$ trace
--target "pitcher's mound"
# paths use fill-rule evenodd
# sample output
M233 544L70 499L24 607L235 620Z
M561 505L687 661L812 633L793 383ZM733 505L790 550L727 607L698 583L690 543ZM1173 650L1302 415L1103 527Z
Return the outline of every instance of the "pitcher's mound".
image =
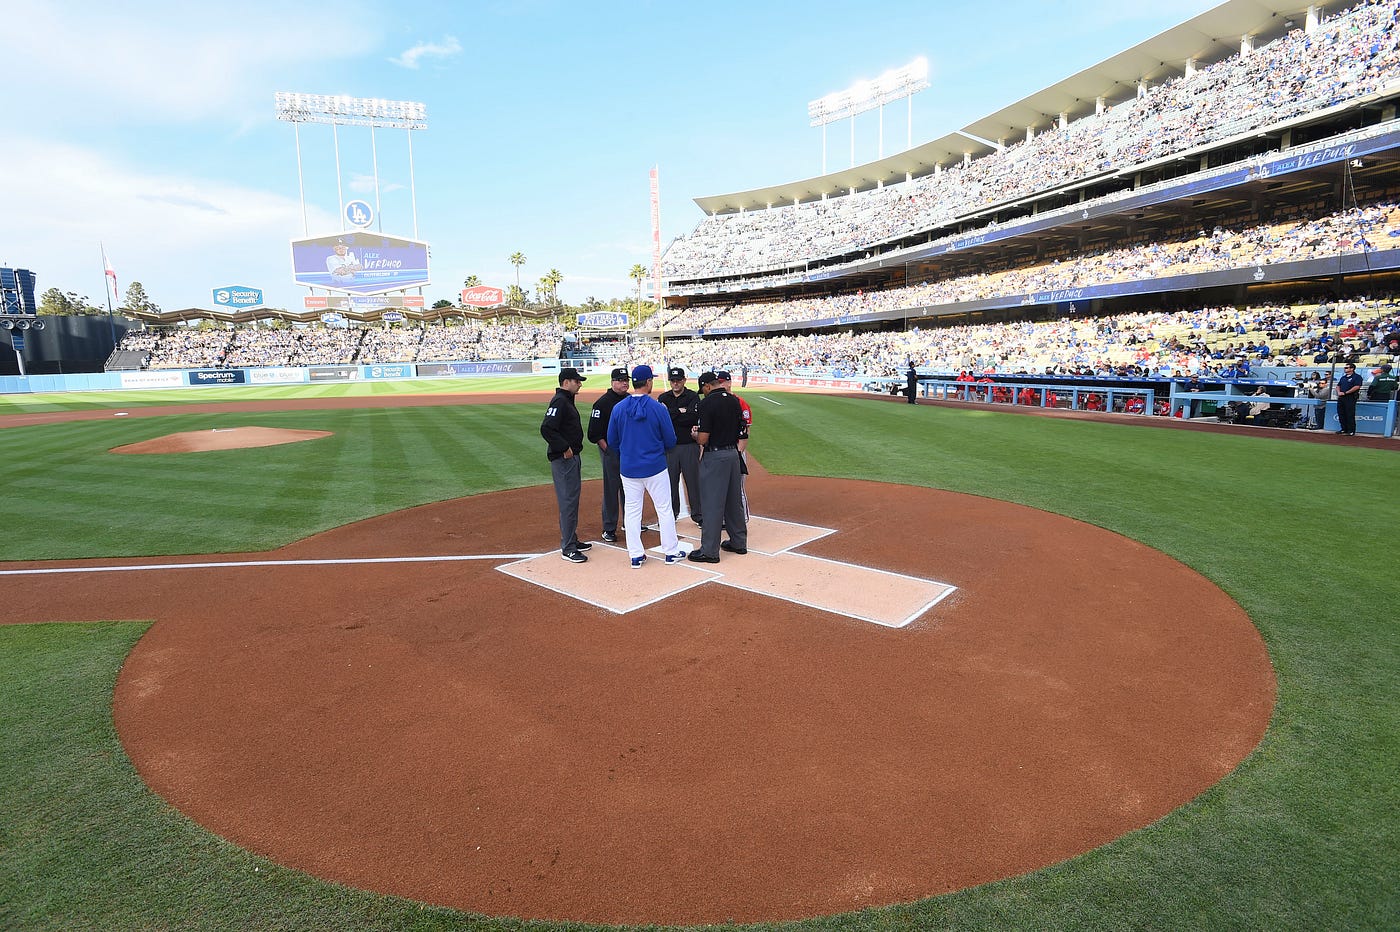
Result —
M110 452L121 454L160 454L198 452L271 446L317 439L332 435L327 431L280 429L257 427L235 427L176 433L137 443L112 448Z

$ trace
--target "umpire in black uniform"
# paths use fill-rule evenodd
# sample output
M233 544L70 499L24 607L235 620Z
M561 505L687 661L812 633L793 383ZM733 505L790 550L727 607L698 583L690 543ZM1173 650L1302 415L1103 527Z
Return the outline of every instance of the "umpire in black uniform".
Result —
M906 373L906 386L905 391L907 398L907 403L912 405L917 403L918 371L910 359Z
M712 386L701 405L697 439L702 448L699 471L702 511L709 518L702 530L701 546L689 554L689 561L700 563L719 563L719 550L737 554L747 553L747 523L744 511L740 455L737 446L743 424L742 410L737 398L726 391L713 372L704 372L699 379L702 389ZM721 543L721 524L728 530L729 538Z
M575 368L567 367L558 372L558 386L540 426L540 433L547 443L547 455L550 465L559 513L562 558L568 562L583 563L588 560L583 551L591 549L591 544L580 542L577 537L578 512L581 489L581 452L583 444L583 430L574 399L585 379Z
M608 543L616 542L623 493L618 452L610 449L607 442L608 430L613 407L629 395L629 371L625 368L620 367L611 370L611 386L593 405L587 432L587 439L598 446L602 467L603 492L601 509L602 539Z
M667 451L667 462L670 484L673 515L679 518L679 479L684 478L691 516L697 525L702 524L702 514L699 475L700 450L693 429L698 427L700 396L685 386L686 374L684 368L674 367L669 370L670 391L664 393L658 398L670 415L676 438L676 445Z

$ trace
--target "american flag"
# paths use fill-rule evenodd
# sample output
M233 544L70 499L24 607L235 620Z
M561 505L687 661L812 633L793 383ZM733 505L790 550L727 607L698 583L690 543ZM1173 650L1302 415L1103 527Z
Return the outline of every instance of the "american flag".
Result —
M111 304L118 305L120 301L117 280L115 271L105 253L105 246L102 246L102 255L105 275Z

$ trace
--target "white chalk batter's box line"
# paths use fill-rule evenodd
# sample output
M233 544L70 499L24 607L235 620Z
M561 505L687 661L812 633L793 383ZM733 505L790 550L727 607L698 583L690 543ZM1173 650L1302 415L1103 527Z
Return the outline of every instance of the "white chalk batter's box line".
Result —
M257 567L381 564L441 562L521 560L541 556L541 554L516 554L444 555L408 557L270 560L182 563L114 565L0 570L0 576L12 576L117 572L130 572L156 570L205 569Z
M837 614L886 627L903 628L955 592L957 588L949 584L845 561L839 561L806 554L792 553L791 555L802 559L823 562L838 566L856 567L869 572L919 583L942 586L946 590L920 607L900 621L889 622L805 601L795 597L775 592L765 591L763 595L833 614ZM747 591L739 582L729 580L721 575L714 582Z
M941 586L945 590L902 619L892 622L806 601L793 596L770 591L756 592L747 588L741 582L728 579L721 570L708 569L709 564L687 564L688 568L706 573L707 577L625 609L616 609L593 602L559 586L510 572L510 568L544 555L530 556L496 568L508 575L552 592L605 609L617 615L625 615L651 606L703 584L713 582L743 591L774 598L820 611L886 627L904 628L958 590L956 586L933 580L855 563L793 552L793 548L836 534L836 529L824 528L781 519L753 515L765 521L821 533L775 551L753 550L757 554L771 556L789 555L799 558L845 567L855 567L868 572L921 584ZM624 548L600 542L596 545L603 549L629 553ZM649 549L664 556L664 551L659 545ZM679 539L689 539L682 534Z
M701 565L688 562L684 564L686 569L702 574L700 578L677 589L670 590L646 601L625 609L615 609L597 604L581 598L577 594L534 578L529 578L510 572L510 569L540 557L554 554L559 551L552 551L548 554L532 555L495 568L511 577L555 593L606 609L617 615L624 615L650 607L681 593L715 580L720 574ZM617 551L625 555L629 553L626 549L599 542L596 546L602 549ZM674 572L679 568L665 563L664 556L660 562L664 569ZM649 562L656 558L648 557Z
M413 557L341 558L233 561L56 567L0 570L0 577L196 569L207 569L300 566L322 566L480 561L512 561L496 567L504 572L510 567L556 552L549 553L417 556ZM804 554L791 555L840 566L858 566L865 571L921 583L931 583L945 587L945 591L901 621L892 623L808 602L791 596L770 592L757 593L818 610L888 627L902 628L956 591L956 587L926 579L886 570ZM747 591L742 584L726 579L722 572L708 569L708 565L687 563L686 568L703 576L691 583L624 610L607 609L615 614L623 615L649 607L690 589L712 582ZM828 529L765 517L764 520L823 533L792 546L799 546L835 533L835 529ZM513 577L572 598L579 598L572 593L549 584L507 573ZM627 553L625 549L600 543L606 549ZM792 548L787 547L768 555L790 554Z

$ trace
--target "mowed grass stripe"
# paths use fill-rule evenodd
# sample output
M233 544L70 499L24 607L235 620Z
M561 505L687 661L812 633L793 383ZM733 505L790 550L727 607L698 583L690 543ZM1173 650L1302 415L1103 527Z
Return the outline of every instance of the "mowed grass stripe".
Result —
M1399 912L1396 760L1400 757L1400 627L1392 620L1400 589L1393 567L1392 530L1400 516L1400 472L1390 451L1023 417L984 410L918 407L794 394L756 411L754 453L769 470L922 484L1023 502L1108 527L1167 552L1221 583L1244 606L1265 637L1279 675L1279 706L1263 746L1223 782L1153 825L1051 869L918 903L795 924L792 929L1065 928L1390 928ZM136 880L83 864L80 837L54 837L58 867L18 865L25 892L0 882L0 920L8 903L48 902L79 882L104 912L82 924L131 929L168 926L193 913L210 926L286 928L576 929L582 926L479 920L442 911L384 912L365 924L363 900L329 884L270 882L277 895L251 900L268 911L246 922L243 852L187 855L164 907ZM544 475L537 405L468 410L466 456L514 461L522 476ZM414 409L390 445L431 462L458 445L448 409ZM156 820L97 808L87 829L109 833L152 861L178 846ZM240 517L204 527L204 539L238 541L240 549L283 519L282 536L302 536L305 514ZM410 497L430 501L433 491L490 478L477 466L474 475L443 478L421 468ZM299 454L286 475L315 483L314 466L340 460ZM35 516L52 504L41 487L10 504ZM41 791L67 806L69 789L41 767ZM956 546L932 526L915 547ZM79 758L85 767L104 769L104 758L90 750ZM51 540L63 539L65 518L43 528ZM362 424L334 421L350 443ZM60 460L82 460L81 452L53 449ZM0 663L10 672L13 660L0 645ZM584 464L596 470L597 456L589 449ZM280 499L300 494L294 482Z

